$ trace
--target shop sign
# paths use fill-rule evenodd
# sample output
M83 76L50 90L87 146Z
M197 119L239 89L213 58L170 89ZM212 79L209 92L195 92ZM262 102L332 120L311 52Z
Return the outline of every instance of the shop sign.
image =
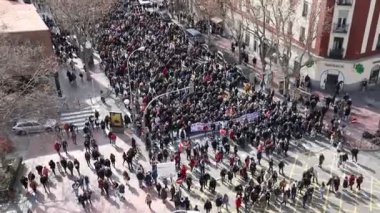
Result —
M355 64L354 69L355 67L355 71L359 74L362 74L364 71L364 66L362 64L358 63L359 64Z
M325 66L329 67L340 68L344 68L344 65L340 64L338 64L326 63Z

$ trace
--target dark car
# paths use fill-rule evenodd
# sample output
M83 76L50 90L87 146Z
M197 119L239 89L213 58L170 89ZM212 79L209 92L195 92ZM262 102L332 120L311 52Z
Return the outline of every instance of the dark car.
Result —
M205 43L205 39L203 35L198 30L191 28L187 29L186 30L186 34L189 39L190 42L193 43L197 43L201 44Z

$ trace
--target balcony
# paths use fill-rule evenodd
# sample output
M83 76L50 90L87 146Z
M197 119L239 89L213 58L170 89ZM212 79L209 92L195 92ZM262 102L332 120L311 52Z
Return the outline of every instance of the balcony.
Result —
M336 0L337 4L337 5L346 6L352 6L352 0Z
M337 48L335 49L330 49L329 56L329 58L336 59L343 59L344 48Z
M333 32L336 33L347 33L348 31L349 25L347 24L335 24L337 23L333 24Z

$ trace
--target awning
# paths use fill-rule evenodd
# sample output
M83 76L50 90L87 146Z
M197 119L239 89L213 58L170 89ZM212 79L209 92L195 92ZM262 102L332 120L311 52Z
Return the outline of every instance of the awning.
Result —
M219 24L223 22L223 19L222 19L218 17L213 17L212 19L211 17L211 22L213 22L215 24Z

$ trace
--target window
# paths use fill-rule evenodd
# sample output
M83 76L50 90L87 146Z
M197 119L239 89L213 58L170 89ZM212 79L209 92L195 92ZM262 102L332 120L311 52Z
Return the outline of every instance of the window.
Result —
M250 34L247 32L245 32L245 44L248 46L250 46Z
M288 34L292 34L293 23L294 22L290 21L288 23Z
M380 65L378 65L374 67L371 72L369 80L369 82L367 83L372 84L377 84L378 82L379 75L380 71Z
M343 48L343 44L344 38L338 37L334 37L333 45L333 49L340 50Z
M303 5L302 16L305 17L308 15L308 2L304 1Z
M257 42L258 41L254 40L254 51L257 52Z
M377 42L376 49L380 49L380 33L378 36Z
M265 16L265 23L268 24L270 23L270 14L269 10L267 10Z
M305 29L306 28L302 27L300 29L299 41L302 42L304 42L305 38Z

